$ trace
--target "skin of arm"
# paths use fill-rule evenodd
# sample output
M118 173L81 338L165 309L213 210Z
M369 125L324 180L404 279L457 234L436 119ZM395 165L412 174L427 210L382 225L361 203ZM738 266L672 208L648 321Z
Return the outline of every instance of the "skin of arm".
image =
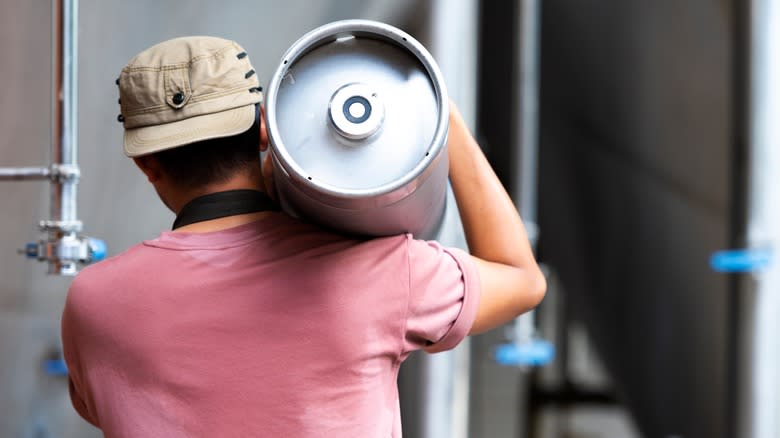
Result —
M456 199L470 253L477 267L480 277L481 295L476 318L469 334L477 334L502 325L539 304L546 293L546 281L535 259L522 221L512 200L500 182L465 123L456 106L450 103L450 117L448 149L450 182Z

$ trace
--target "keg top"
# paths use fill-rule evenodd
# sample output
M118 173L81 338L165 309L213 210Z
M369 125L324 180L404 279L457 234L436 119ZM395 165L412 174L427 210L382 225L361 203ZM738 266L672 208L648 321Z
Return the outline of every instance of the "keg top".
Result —
M346 20L325 25L305 35L286 52L266 91L266 113L269 136L277 158L290 177L328 193L353 196L387 193L411 182L436 158L445 143L448 120L448 102L441 74L429 53L409 35L389 25L365 20Z

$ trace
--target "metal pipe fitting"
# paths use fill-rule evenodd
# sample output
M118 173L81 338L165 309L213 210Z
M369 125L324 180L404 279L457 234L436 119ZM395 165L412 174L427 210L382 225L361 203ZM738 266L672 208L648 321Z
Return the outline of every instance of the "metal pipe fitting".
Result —
M42 180L48 179L55 183L61 183L72 182L77 183L80 176L80 170L77 165L55 164L48 167L0 167L0 181Z
M50 168L42 167L2 167L0 170L0 181L10 181L33 180L42 180L50 178L51 173Z

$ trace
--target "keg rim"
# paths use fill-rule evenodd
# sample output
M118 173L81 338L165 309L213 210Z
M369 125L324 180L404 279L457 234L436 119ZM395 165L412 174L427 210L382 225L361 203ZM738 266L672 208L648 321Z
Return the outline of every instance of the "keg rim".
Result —
M333 22L319 27L307 33L294 43L283 55L265 93L265 102L266 126L272 152L276 159L292 182L307 192L314 191L337 198L358 198L388 195L387 204L403 198L419 184L411 184L415 187L405 187L418 178L426 178L430 173L425 170L435 163L442 151L446 152L446 147L449 118L449 102L442 74L433 57L422 44L409 34L393 26L376 21L360 19L353 19ZM423 66L431 81L437 100L439 112L435 131L427 155L413 168L403 176L391 182L372 188L363 189L343 188L307 177L304 171L287 151L281 138L275 112L277 93L288 70L292 66L302 57L314 49L347 35L377 39L393 43L409 51Z

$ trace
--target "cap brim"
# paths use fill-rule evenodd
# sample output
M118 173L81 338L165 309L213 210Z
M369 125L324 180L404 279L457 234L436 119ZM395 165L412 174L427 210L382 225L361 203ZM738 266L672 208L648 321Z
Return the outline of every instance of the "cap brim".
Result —
M124 130L124 152L129 157L133 157L145 155L204 140L235 135L244 132L253 125L255 118L255 105L253 104L216 113L203 115L171 123Z

